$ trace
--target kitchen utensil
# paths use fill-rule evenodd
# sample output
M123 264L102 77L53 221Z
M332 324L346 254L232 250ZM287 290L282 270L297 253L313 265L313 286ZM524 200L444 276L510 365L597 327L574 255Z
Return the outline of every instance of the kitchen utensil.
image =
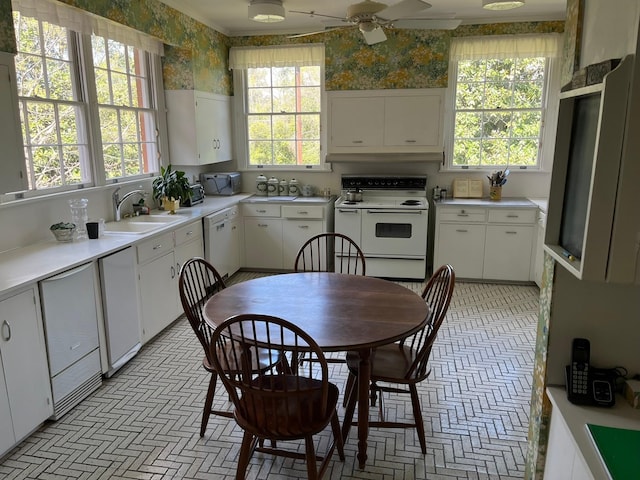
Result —
M282 179L279 184L278 191L278 195L281 196L288 196L289 194L289 185L286 179Z
M267 196L267 177L263 175L258 175L256 179L256 195L261 196Z
M279 182L277 178L275 177L270 177L268 181L267 182L267 196L277 196L278 194L279 186Z
M87 211L88 199L83 198L79 199L72 199L68 201L71 212L71 223L76 224L75 235L77 239L87 238L86 224L88 220L88 213Z
M289 195L292 196L297 196L300 192L300 188L299 183L295 178L289 181Z
M313 196L314 190L312 185L303 185L301 188L301 192L302 196L307 197Z

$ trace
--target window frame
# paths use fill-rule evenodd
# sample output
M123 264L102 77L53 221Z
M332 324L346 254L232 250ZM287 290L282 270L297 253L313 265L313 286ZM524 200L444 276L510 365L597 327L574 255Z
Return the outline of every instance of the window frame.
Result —
M543 90L543 98L541 126L537 159L535 166L503 165L485 165L481 166L459 165L453 165L453 154L455 139L455 128L458 60L450 59L448 72L450 83L446 97L445 122L445 160L441 165L440 171L453 173L470 172L487 172L501 170L507 167L512 171L535 173L551 172L555 142L555 133L557 122L560 81L560 63L558 58L542 55L546 60L546 71Z
M248 116L248 84L247 77L248 71L244 69L233 70L234 98L234 116L235 148L237 153L238 169L242 171L255 171L300 172L326 172L331 171L331 164L325 161L327 148L326 128L327 122L327 97L325 87L325 76L324 61L318 66L320 70L320 110L319 114L320 128L320 157L318 165L250 165L249 160ZM299 112L291 112L295 115Z
M34 198L87 188L138 182L157 176L162 162L162 152L168 151L167 128L165 119L161 113L165 110L160 55L116 38L112 38L98 33L94 34L82 33L63 25L57 25L67 31L69 61L71 65L72 87L80 99L71 101L47 98L18 96L18 104L21 110L28 102L39 101L65 105L72 105L83 110L86 118L78 121L78 139L82 139L81 148L85 149L85 155L81 155L80 161L84 167L81 182L38 189L32 179L24 190L4 193L0 192L3 202L13 199ZM145 66L144 87L140 89L148 98L149 107L106 105L115 108L119 111L123 109L135 112L138 119L140 111L152 116L154 125L145 129L154 139L155 146L150 152L149 172L136 174L107 178L103 152L103 143L100 123L99 108L106 106L98 102L92 42L93 37L104 38L123 44L140 52L140 57ZM33 177L33 162L25 136L21 131L21 143L24 143L23 156L24 168L29 176ZM42 35L42 22L54 23L36 16L24 15L39 21L40 35ZM139 137L143 127L138 120L138 136L139 153L144 146ZM126 145L132 143L119 136L119 145ZM139 154L139 165L144 169L144 154ZM21 117L20 128L24 129L25 120ZM57 129L56 135L60 138L61 130ZM128 69L127 76L135 73Z

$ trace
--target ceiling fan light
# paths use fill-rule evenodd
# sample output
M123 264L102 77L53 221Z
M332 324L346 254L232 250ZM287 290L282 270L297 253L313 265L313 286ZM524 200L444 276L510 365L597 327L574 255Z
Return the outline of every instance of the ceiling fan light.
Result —
M248 15L251 20L263 23L271 23L283 21L285 18L285 11L281 0L252 0L248 7Z
M360 22L358 26L360 31L363 32L371 32L377 28L379 27L376 23L369 21L363 21L365 22Z
M490 10L507 10L516 8L520 7L524 5L524 0L483 0L483 8Z

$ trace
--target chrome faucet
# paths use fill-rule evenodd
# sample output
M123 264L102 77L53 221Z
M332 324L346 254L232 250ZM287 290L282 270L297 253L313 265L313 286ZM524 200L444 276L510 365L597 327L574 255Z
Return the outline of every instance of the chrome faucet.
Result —
M142 198L146 198L147 192L141 189L128 192L120 199L119 195L119 191L121 187L115 189L112 195L114 211L115 221L121 221L121 213L120 208L122 204L126 199L135 194L139 194Z

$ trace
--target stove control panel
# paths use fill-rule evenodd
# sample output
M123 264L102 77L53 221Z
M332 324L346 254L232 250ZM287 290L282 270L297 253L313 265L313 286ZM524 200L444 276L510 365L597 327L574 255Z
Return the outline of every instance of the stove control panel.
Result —
M359 175L343 175L341 179L343 189L368 189L391 190L426 190L427 180L427 176L398 176L376 175L361 176Z

